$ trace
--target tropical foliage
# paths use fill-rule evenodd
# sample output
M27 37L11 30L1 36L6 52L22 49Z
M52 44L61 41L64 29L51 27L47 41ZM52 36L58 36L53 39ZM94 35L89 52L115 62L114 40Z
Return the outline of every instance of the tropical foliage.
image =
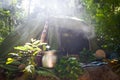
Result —
M97 45L100 47L98 48L103 48L109 52L109 54L110 56L110 52L117 52L113 55L117 55L116 53L118 53L120 57L120 34L119 36L120 32L120 0L82 0L84 4L86 10L88 14L87 15L86 21L91 20L91 24L95 26L96 37ZM114 71L118 74L120 73L120 66L119 66L120 64L118 59L118 63L111 65L112 66Z
M0 9L0 39L1 37L0 41L1 43L3 39L11 32L13 27L12 26L13 21L11 19L10 12L11 11L7 10Z
M21 1L22 0L14 0L6 1L2 0L4 1L0 1L0 44L4 39L7 35L8 37L8 34L14 30L15 26L16 26L21 23L21 18L22 20L24 15L22 15L22 13L23 11L21 7L17 7L22 5L20 5Z
M40 40L31 39L31 42L29 43L24 44L26 45L14 47L15 51L14 53L9 53L5 61L5 59L0 59L4 61L1 61L0 68L1 69L5 70L4 72L7 76L8 79L11 80L12 77L15 77L15 73L23 72L26 76L33 75L36 73L36 69L35 69L37 65L36 65L35 61L35 57L38 53L42 51L42 49L38 47L40 47L40 46L44 47L46 43L41 43Z
M86 14L90 16L85 20L91 20L91 23L95 26L97 39L98 43L99 48L100 47L111 51L111 50L117 52L119 52L120 48L120 35L119 37L120 31L120 23L119 25L120 21L120 1L118 0L83 0L84 4L85 7L88 14Z
M96 59L93 52L88 50L84 48L79 54L79 58L80 62L84 63L88 63L93 61L96 60Z
M60 59L57 64L55 68L55 72L58 77L62 80L77 80L79 76L83 73L83 71L78 61L75 57L64 57Z

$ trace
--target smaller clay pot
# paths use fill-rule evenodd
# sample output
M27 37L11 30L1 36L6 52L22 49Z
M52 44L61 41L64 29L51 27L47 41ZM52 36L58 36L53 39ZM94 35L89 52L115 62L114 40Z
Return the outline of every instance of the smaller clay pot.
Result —
M104 50L100 49L99 49L95 52L94 56L97 58L106 58L106 54Z

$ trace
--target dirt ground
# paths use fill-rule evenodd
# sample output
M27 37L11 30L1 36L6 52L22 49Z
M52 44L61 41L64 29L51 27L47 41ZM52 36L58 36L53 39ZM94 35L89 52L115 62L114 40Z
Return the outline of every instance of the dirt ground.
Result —
M81 80L120 80L120 77L111 70L111 68L106 65L101 65L103 66L95 67L89 67L85 68L85 74L84 74L78 79Z

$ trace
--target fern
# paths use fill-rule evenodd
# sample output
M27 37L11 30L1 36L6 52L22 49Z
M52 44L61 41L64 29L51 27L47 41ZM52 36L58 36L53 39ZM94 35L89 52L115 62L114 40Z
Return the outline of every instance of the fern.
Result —
M39 67L36 72L38 73L36 74L39 74L41 76L48 77L52 77L56 79L57 80L61 80L53 73L54 72L50 70L42 67Z

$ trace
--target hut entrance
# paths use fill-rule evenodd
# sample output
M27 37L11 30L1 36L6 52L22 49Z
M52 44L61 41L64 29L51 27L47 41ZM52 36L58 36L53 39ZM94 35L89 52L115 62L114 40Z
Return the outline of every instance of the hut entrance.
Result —
M60 48L59 48L61 52L65 55L69 54L72 55L70 54L75 55L76 55L80 53L80 50L81 52L84 48L89 49L89 42L87 38L85 37L83 32L81 31L77 32L73 30L62 28L60 28L59 31L60 37L59 35L60 39Z

